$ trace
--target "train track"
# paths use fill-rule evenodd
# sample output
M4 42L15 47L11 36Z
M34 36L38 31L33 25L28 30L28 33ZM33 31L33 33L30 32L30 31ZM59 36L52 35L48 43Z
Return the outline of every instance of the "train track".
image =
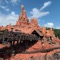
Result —
M3 54L28 54L41 53L46 53L52 51L56 49L60 49L60 47L55 47L57 48L52 48L43 50L31 51L32 52L24 51L26 52L22 51L18 50L19 49L15 50L11 49L5 49L7 50L0 49L0 55Z

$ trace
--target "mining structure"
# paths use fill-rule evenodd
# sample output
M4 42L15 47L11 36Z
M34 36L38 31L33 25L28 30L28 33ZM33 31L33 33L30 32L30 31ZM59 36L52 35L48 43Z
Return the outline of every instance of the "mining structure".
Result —
M21 8L21 14L18 19L15 25L12 25L10 24L6 26L0 26L0 59L5 60L60 60L60 42L59 38L55 36L53 29L51 27L48 31L46 28L47 27L43 27L39 26L38 22L36 18L31 18L33 19L29 20L26 14L26 12L24 8L24 5L22 5Z

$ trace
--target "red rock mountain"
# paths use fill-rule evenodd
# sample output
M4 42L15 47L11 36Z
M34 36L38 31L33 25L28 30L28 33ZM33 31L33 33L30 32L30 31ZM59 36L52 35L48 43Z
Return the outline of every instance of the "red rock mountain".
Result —
M60 40L59 39L55 37L54 30L53 32L52 28L48 30L47 31L45 27L40 27L38 23L38 20L36 18L32 18L30 22L26 14L26 12L24 8L24 5L22 5L21 8L21 14L18 19L15 25L12 25L10 24L6 26L2 26L1 25L0 30L8 29L10 32L12 27L14 32L15 31L17 30L27 34L31 34L34 30L35 31L40 35L43 35L43 39L42 40L38 40L36 43L26 50L26 51L30 52L39 51L39 50L43 51L47 49L50 50L48 49L53 49L51 51L47 52L42 52L44 53L40 52L38 53L24 54L16 54L15 56L11 57L10 56L10 60L13 60L11 59L16 60L21 60L19 59L26 60L30 60L28 59L32 60L30 59L39 60L46 60L44 59L49 60L54 60L54 58L52 57L54 53L59 52L60 52L60 47L59 49L60 45ZM5 45L0 44L0 49L6 46L9 46L9 44ZM55 48L56 48L56 49L55 50ZM59 54L59 56L60 56L60 55Z

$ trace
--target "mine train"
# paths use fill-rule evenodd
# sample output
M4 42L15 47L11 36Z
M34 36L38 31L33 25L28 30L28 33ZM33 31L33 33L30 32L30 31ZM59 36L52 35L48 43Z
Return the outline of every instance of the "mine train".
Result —
M0 44L8 43L8 42L22 40L20 41L29 40L31 41L32 40L38 40L44 38L42 36L38 36L38 35L31 33L33 34L28 34L18 31L8 31L7 29L5 30L0 30Z

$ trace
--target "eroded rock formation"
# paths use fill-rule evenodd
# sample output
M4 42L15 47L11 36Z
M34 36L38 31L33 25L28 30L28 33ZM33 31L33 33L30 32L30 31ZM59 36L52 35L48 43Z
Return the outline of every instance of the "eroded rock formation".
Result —
M12 25L10 24L6 26L2 26L1 25L0 30L8 29L10 32L12 27L13 29L13 31L17 31L17 30L27 34L32 34L32 32L34 32L38 34L40 37L42 34L43 38L41 41L41 39L36 42L33 46L25 50L29 52L30 52L39 51L41 52L37 53L37 52L36 53L26 54L17 54L14 56L12 57L11 55L10 60L14 59L15 60L19 59L18 60L20 59L25 60L25 59L30 60L28 59L32 60L30 59L38 60L36 59L41 60L46 60L44 59L49 60L56 60L51 56L56 52L60 52L60 40L59 39L55 37L54 30L53 32L52 28L48 30L47 31L45 27L40 27L38 24L38 20L36 18L32 18L30 22L26 14L26 12L24 8L24 5L22 5L21 8L21 14L18 19L15 25ZM8 45L9 43L6 45L4 45L0 44L0 49ZM44 50L48 50L47 51L43 53L40 51L46 51ZM9 59L8 57L7 59ZM33 38L33 37L32 36L32 38ZM51 50L51 51L50 52L50 50ZM50 58L49 59L49 57L50 57ZM57 60L58 60L58 59L57 58Z

